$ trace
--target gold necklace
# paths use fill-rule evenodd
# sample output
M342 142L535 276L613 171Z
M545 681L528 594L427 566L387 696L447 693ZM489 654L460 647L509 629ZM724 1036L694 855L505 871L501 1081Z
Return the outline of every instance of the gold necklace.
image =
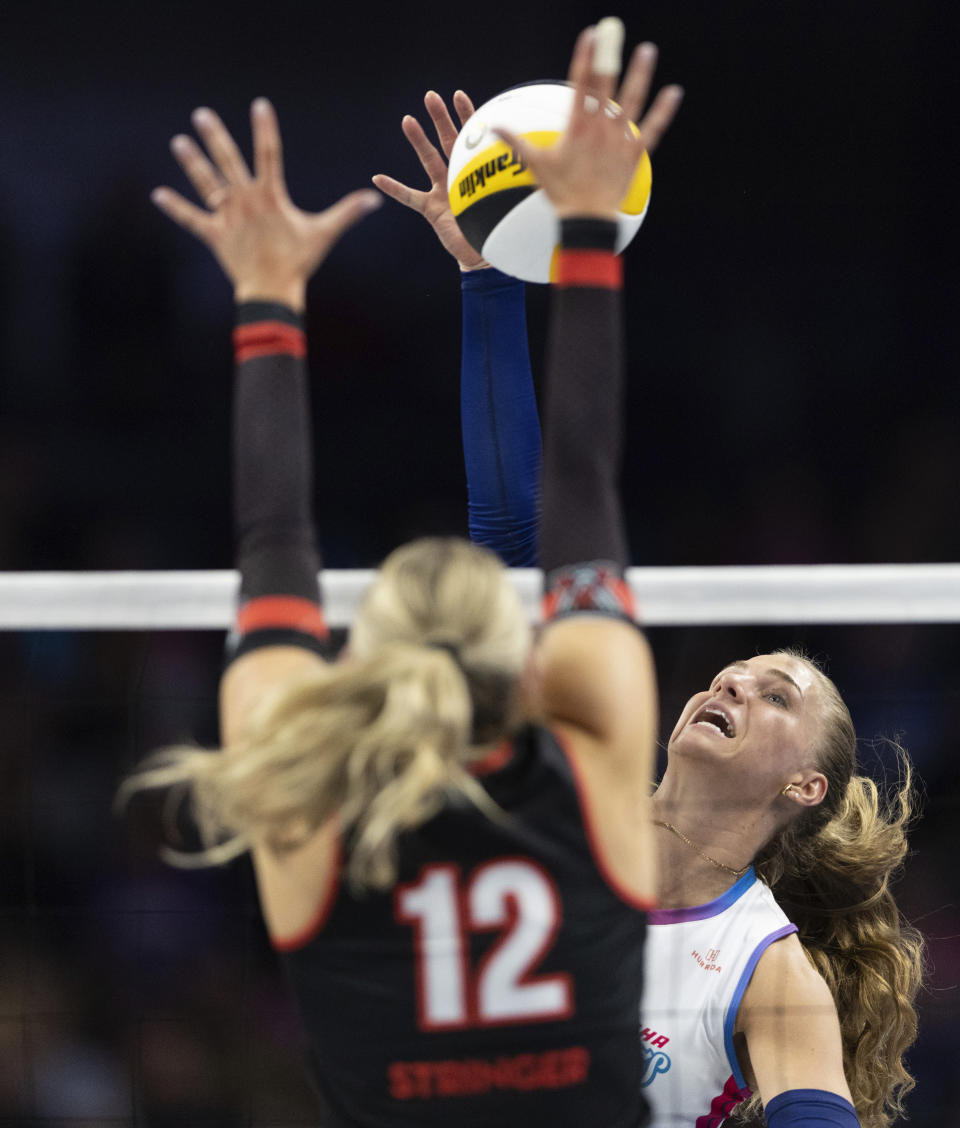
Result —
M667 829L676 835L688 846L704 859L717 868L726 872L737 878L742 877L750 867L750 863L740 869L736 869L717 860L708 855L693 842L677 827L671 823L659 820L653 820L654 825Z

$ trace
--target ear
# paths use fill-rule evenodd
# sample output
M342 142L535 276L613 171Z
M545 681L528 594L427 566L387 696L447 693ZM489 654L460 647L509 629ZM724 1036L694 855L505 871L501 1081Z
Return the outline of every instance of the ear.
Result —
M825 775L819 772L814 772L801 781L791 781L783 797L804 807L811 807L816 806L823 802L828 790L828 783Z

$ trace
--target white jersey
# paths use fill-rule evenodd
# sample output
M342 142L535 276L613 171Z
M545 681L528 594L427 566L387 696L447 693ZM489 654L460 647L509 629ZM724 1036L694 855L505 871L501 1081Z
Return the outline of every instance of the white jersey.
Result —
M652 1128L717 1128L737 1103L751 1095L734 1051L733 1036L739 1004L762 952L773 942L795 931L768 888L751 869L715 901L692 908L652 911L648 914L642 1023L645 1066L642 1084L653 1111Z

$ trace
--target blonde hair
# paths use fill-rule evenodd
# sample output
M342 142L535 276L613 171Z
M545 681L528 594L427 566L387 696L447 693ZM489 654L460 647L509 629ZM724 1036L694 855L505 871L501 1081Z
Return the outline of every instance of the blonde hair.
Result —
M829 782L824 802L798 816L761 850L753 864L797 928L806 954L828 984L836 1002L842 1035L845 1072L862 1128L884 1128L903 1111L903 1097L915 1084L902 1059L917 1035L917 1017L914 1002L924 976L924 944L921 934L901 917L890 884L899 873L907 851L906 832L914 812L911 762L902 747L892 744L899 766L899 780L887 790L881 790L872 779L856 773L856 737L850 714L834 683L801 652L782 650L815 672L824 704L823 735L814 760Z
M281 851L295 848L336 814L348 844L346 874L353 887L389 888L396 879L396 837L430 818L450 796L461 794L495 817L499 810L467 769L481 747L505 738L518 723L518 682L530 645L530 630L519 599L496 555L456 538L429 538L406 544L386 558L358 613L348 642L350 657L271 694L252 715L241 740L220 753L179 747L161 752L122 786L121 799L141 788L187 787L206 849L187 864L219 864L259 844Z

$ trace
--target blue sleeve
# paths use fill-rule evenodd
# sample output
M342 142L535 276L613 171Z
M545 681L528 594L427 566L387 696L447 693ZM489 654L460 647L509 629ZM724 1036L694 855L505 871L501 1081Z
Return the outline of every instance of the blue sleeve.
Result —
M524 283L492 268L462 273L463 326L461 376L461 423L468 492L468 515L471 540L498 553L508 566L531 567L537 564L537 533L539 510L541 441L538 414L530 364L526 328Z
M837 1094L822 1090L804 1089L795 1089L778 1094L764 1107L768 1128L859 1128L860 1123L853 1105Z

